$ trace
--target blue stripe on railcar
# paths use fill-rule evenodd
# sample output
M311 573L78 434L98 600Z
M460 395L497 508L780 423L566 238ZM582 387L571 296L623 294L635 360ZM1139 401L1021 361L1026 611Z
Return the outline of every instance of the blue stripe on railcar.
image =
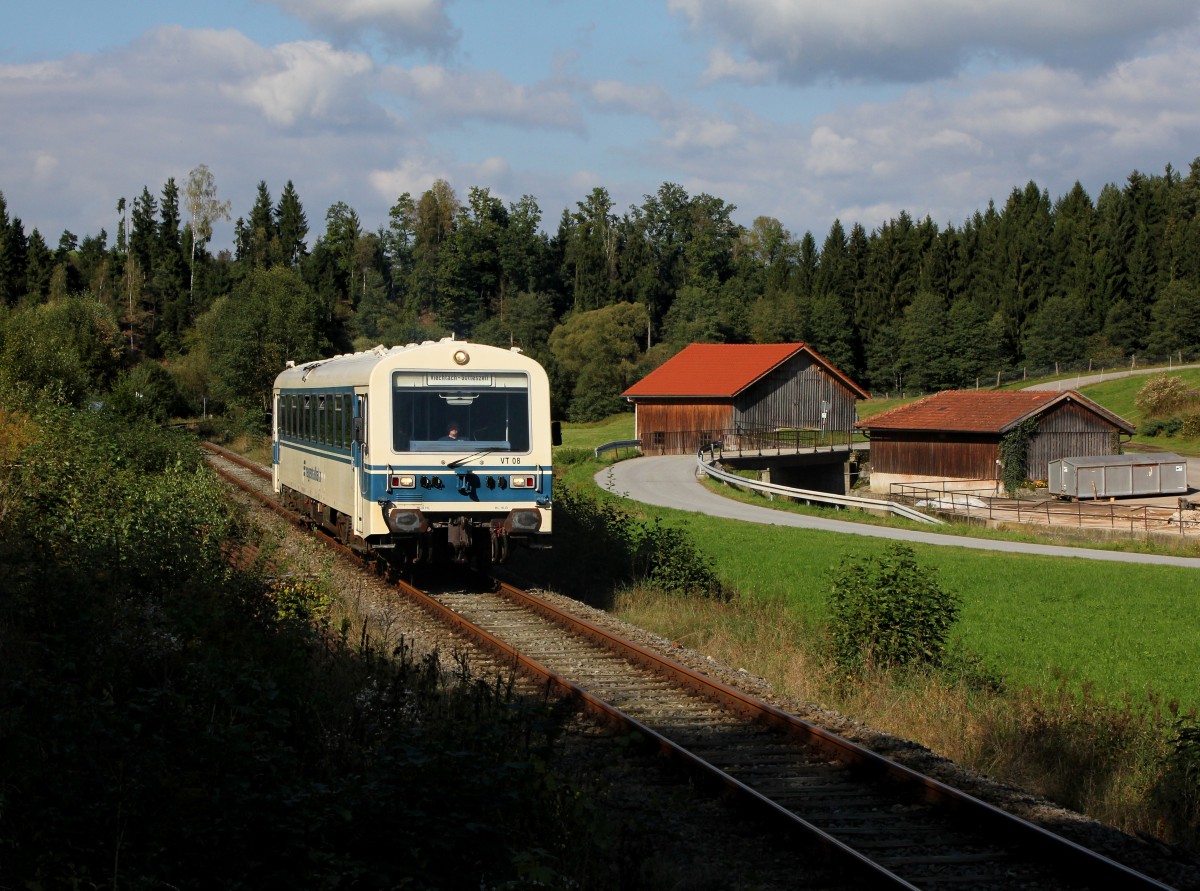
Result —
M507 465L501 468L487 467L472 468L469 472L434 472L428 466L411 465L370 465L367 469L367 498L372 501L392 501L404 503L420 503L443 506L501 503L534 504L545 506L552 501L552 478L549 468L543 468L540 472ZM414 475L417 483L413 488L388 488L389 478L397 475ZM532 488L514 488L510 481L515 477L532 477L538 484Z
M324 460L329 460L337 463L350 464L352 460L350 448L344 448L317 444L311 441L288 436L280 435L279 440L281 448L286 447L290 450Z

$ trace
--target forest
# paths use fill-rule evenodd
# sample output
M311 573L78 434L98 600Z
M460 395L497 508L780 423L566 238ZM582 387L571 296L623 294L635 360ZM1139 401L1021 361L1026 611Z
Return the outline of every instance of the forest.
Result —
M690 342L806 342L877 395L989 385L1025 374L1195 359L1200 352L1200 161L1195 159L1185 177L1168 164L1161 176L1132 172L1123 185L1107 184L1094 199L1079 183L1056 199L1032 181L955 225L901 214L873 230L835 220L823 238L790 232L778 219L760 216L748 228L734 221L735 205L667 182L622 213L599 186L548 227L533 195L507 204L482 186L460 195L442 179L420 195L401 194L385 222L371 229L341 201L326 210L322 234L312 239L308 215L291 180L276 198L263 180L248 211L235 220L233 249L213 249L213 224L232 220L232 202L220 199L214 175L204 164L192 170L182 188L172 177L159 192L114 200L114 229L81 236L65 230L53 245L36 228L29 232L0 192L0 383L35 394L49 388L70 403L101 399L134 413L164 418L226 412L261 420L273 378L287 361L448 336L523 348L552 373L556 417L587 422L623 409L622 390Z

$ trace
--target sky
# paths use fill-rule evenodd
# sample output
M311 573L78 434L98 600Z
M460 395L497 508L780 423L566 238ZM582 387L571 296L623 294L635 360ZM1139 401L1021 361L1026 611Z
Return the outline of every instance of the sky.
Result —
M43 3L5 2L0 13L0 186L9 214L56 246L64 229L80 237L118 231L118 199L134 200L146 187L157 198L170 177L183 189L191 170L206 164L234 218L248 217L262 180L275 201L291 180L308 216L311 248L333 203L345 202L369 231L388 226L390 208L405 191L417 198L440 177L463 199L478 187L507 203L536 198L546 232L600 186L621 215L669 182L732 203L735 221L749 227L760 215L777 219L796 237L811 231L820 245L834 220L872 230L901 213L954 226L1032 180L1055 200L1079 181L1094 199L1105 184L1123 185L1131 171L1160 175L1169 164L1185 175L1200 152L1200 5L1191 0L717 0L187 0L49 0ZM232 248L233 227L217 225L212 249Z

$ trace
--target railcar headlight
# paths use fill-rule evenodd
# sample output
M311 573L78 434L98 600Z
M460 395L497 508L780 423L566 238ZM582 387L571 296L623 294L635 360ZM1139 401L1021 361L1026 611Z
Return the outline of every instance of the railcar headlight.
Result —
M457 350L453 355L453 361L458 365L462 366L467 364L470 360L469 354L464 350Z
M540 527L541 519L540 511L534 509L523 508L511 510L504 522L505 531L511 534L521 534L537 532Z
M536 478L532 476L514 476L510 476L510 484L513 489L531 489L536 488Z
M389 477L389 488L396 489L408 489L415 488L416 484L416 476L409 474L394 474Z

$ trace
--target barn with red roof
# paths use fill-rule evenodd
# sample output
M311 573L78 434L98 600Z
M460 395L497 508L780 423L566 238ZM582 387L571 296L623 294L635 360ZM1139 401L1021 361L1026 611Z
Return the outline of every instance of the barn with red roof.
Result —
M856 416L856 400L870 398L867 392L805 343L778 344L691 344L624 392L623 396L636 406L636 434L647 454L674 454L694 452L711 441L731 434L790 429L809 429L838 434L848 443Z
M1085 457L1118 454L1122 437L1133 434L1134 426L1076 391L1004 391L972 390L941 392L858 422L856 427L869 433L872 490L887 492L894 483L959 482L961 487L993 485L1002 477L1001 444L1004 437L1020 429L1029 429L1025 473L1027 480L1046 480L1050 461L1066 457Z

